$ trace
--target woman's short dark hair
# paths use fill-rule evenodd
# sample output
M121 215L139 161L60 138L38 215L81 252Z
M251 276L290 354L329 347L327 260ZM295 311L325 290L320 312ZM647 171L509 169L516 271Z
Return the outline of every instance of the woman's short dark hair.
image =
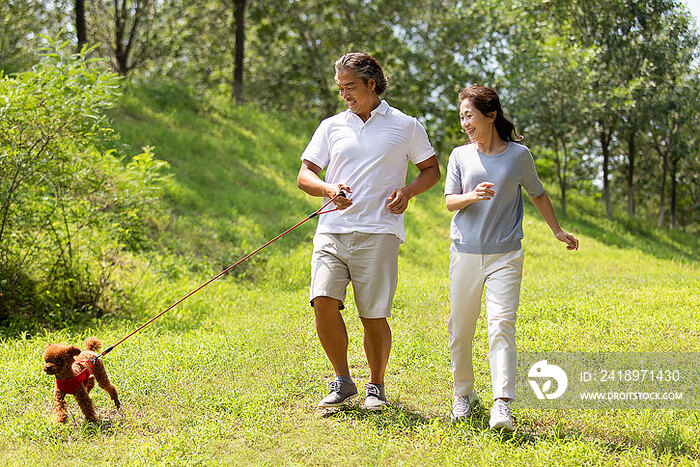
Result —
M463 100L468 99L473 106L483 114L487 116L495 111L496 115L494 122L497 132L500 138L505 141L520 141L524 138L516 133L514 123L505 116L498 94L492 89L486 87L473 85L465 88L459 93L459 99L460 105Z
M343 70L352 70L366 85L371 78L375 81L375 91L379 96L384 92L387 86L387 81L380 63L377 59L365 53L356 52L352 52L344 55L335 62L335 68L337 72Z

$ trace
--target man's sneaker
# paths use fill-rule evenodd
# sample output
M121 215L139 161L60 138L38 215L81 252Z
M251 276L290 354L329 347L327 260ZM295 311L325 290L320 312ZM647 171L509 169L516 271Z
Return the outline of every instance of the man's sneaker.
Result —
M353 383L347 383L336 379L329 383L330 391L328 395L317 404L318 408L332 408L341 406L352 399L357 396L358 391L356 385Z
M461 419L465 419L470 417L472 413L473 408L477 405L478 401L478 397L474 391L472 393L466 396L455 396L454 401L452 407L451 417L453 421L457 421Z
M386 405L386 399L384 386L383 384L367 383L365 387L366 387L366 396L364 405L366 410L373 411L378 411L383 409Z
M511 416L511 411L508 402L502 399L496 399L490 411L490 429L502 429L506 431L513 431L513 424Z

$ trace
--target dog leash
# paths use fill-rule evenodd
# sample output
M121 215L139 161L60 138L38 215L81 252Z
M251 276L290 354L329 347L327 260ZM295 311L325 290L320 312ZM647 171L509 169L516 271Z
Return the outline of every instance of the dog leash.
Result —
M122 339L113 345L106 348L104 352L90 359L93 362L107 354L119 345L135 334L139 332L158 318L172 309L199 291L227 273L246 260L277 240L316 216L338 210L338 208L323 210L338 197L347 197L346 191L341 190L336 195L318 209L296 224L267 242L254 251L248 254L215 276L205 282L175 302Z

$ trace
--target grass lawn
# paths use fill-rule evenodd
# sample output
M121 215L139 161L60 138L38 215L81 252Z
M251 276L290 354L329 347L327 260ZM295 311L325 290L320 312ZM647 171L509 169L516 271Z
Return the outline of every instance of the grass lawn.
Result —
M412 202L406 215L407 239L400 253L400 280L391 321L394 343L386 379L390 407L381 413L367 413L357 404L334 414L320 414L313 406L325 393L333 373L314 332L313 314L307 302L308 264L315 221L310 221L125 342L104 358L109 373L119 392L124 408L118 412L100 388L91 393L103 423L99 428L86 424L73 399L68 399L71 421L62 427L53 420L51 404L52 379L41 372L41 353L52 342L79 344L94 334L108 347L196 285L304 217L319 204L295 187L298 157L316 125L245 107L231 109L224 105L197 106L167 87L158 92L132 89L113 117L124 142L135 148L148 144L173 167L165 201L169 214L157 222L158 248L130 259L139 281L125 276L137 306L130 319L108 319L81 327L24 334L6 333L0 345L0 394L0 465L227 465L232 464L465 465L697 465L700 461L700 411L616 410L516 410L516 430L512 435L489 432L490 382L484 313L477 327L474 358L478 392L483 403L469 423L450 422L451 382L446 322L449 314L448 245L449 218L441 194L442 184ZM604 221L593 201L573 197L569 217L559 221L582 240L579 252L567 252L528 203L524 224L526 257L516 340L521 351L697 351L700 347L700 267L697 237L648 228L641 223ZM344 313L350 338L349 358L355 381L362 385L369 376L356 309L351 299Z

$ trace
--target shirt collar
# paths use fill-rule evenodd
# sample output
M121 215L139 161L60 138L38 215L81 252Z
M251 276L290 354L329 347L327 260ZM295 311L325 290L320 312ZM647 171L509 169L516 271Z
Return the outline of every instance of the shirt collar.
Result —
M389 105L386 101L382 99L380 103L371 113L372 114L378 113L384 115L386 114L389 109Z
M382 99L380 103L376 108L372 110L370 114L370 119L374 114L386 115L386 114L390 108L389 104L384 100ZM350 118L356 115L348 109L344 111L346 114L346 118Z

